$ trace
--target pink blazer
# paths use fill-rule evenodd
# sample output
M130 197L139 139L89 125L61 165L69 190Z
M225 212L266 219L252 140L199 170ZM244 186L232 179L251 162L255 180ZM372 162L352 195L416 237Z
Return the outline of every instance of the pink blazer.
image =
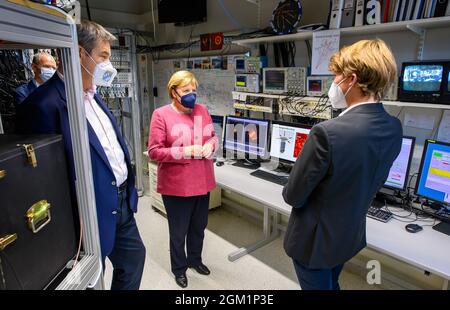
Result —
M206 194L216 187L213 164L212 160L204 158L200 159L190 158L184 158L183 153L184 146L188 146L196 144L203 145L208 142L213 144L214 150L218 150L218 139L214 132L211 117L206 107L200 104L196 104L191 114L184 114L178 113L170 104L159 108L154 111L151 120L148 147L149 158L158 162L158 169L157 192L164 195L179 196L194 196Z

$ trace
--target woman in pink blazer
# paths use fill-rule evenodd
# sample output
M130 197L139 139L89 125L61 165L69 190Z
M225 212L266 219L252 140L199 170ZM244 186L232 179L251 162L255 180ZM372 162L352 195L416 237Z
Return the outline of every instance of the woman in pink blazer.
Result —
M210 191L216 187L213 165L211 158L218 146L218 140L214 132L211 117L206 107L196 102L196 92L198 83L193 74L187 71L177 71L170 79L167 87L169 96L172 100L171 104L166 105L157 109L153 112L150 128L148 150L150 158L158 162L158 177L157 190L162 196L167 214L169 227L171 268L177 284L184 288L188 285L186 274L187 267L193 268L199 273L205 275L211 274L209 270L203 263L201 256L205 229L207 225ZM185 243L187 239L187 256L185 252Z

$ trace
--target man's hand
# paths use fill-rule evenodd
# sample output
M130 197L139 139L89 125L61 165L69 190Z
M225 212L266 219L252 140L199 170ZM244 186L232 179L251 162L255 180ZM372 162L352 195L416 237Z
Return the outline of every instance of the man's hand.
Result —
M212 155L214 151L214 146L210 143L206 143L202 148L202 156L205 158L210 158Z

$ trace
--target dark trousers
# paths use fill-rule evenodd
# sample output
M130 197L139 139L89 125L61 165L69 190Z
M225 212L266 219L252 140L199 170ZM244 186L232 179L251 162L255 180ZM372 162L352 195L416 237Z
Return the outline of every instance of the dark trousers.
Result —
M108 256L114 268L112 281L111 290L138 290L140 285L145 262L146 250L139 233L134 216L133 211L129 208L126 191L118 194L119 203L117 212L115 216L117 220L114 246L112 251Z
M338 282L340 274L342 270L344 265L342 264L330 269L311 269L306 267L302 265L294 259L294 265L300 285L303 290L341 290Z
M208 219L209 198L209 194L199 196L183 197L163 195L162 196L166 211L169 226L170 246L171 270L175 276L184 275L188 267L193 267L202 264L202 260L201 256L203 245L204 235L204 231L207 225ZM185 250L185 243L187 250L187 256Z

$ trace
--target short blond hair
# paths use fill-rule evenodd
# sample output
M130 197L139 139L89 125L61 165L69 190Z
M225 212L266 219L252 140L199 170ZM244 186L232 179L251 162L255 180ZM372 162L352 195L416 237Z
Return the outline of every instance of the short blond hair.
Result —
M167 85L167 90L170 98L174 99L172 95L172 90L176 89L177 87L181 87L192 84L193 85L197 88L198 87L198 83L193 73L190 72L185 70L181 70L174 73L171 77Z
M374 95L376 100L381 100L386 90L397 77L397 68L395 59L390 49L383 40L376 39L374 40L361 40L349 46L344 47L332 56L330 61L329 68L334 74L342 74L347 77L354 73L357 77L357 85L361 90L365 96Z

